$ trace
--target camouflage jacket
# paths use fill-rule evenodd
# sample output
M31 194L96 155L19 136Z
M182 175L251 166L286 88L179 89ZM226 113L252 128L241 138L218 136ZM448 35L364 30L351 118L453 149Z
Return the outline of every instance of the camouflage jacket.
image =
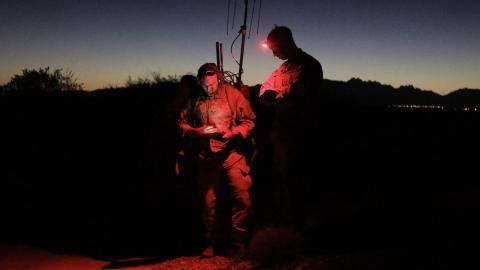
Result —
M217 128L219 133L223 133L229 130L240 133L244 140L253 132L255 115L248 100L237 90L232 86L228 84L221 84L218 89L215 95L210 97L205 94L200 95L196 100L190 100L182 110L179 117L178 124L182 135L184 135L189 126L195 128L203 126L213 126ZM200 150L210 151L214 153L219 152L229 147L230 140L221 139L221 135L213 138L204 138L198 139Z

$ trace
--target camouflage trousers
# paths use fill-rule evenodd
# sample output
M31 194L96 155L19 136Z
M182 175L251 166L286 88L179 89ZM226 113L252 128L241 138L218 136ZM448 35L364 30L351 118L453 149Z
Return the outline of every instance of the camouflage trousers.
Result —
M197 178L198 192L203 205L203 218L206 240L212 245L215 241L215 235L217 200L220 191L221 181L226 181L229 189L232 204L231 215L231 221L233 229L233 237L234 241L245 241L247 233L247 223L251 210L251 202L249 192L252 183L251 178L249 173L250 169L246 162L245 157L233 151L225 157L219 156L212 156L200 155L197 161Z

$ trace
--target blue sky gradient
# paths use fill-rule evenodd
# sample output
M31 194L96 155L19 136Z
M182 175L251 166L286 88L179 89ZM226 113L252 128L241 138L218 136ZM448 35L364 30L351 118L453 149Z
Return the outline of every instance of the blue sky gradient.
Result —
M109 86L122 86L128 78L145 77L154 71L166 76L194 73L202 63L215 61L215 41L224 42L226 69L238 72L238 68L228 54L230 45L239 29L242 21L243 0L237 0L237 12L234 27L230 29L227 37L227 0L191 1L118 0L114 1L100 0L42 0L0 0L0 83L4 83L25 68L51 67L72 71L88 90ZM341 0L307 1L263 0L259 34L257 35L255 18L251 37L247 41L243 81L250 85L260 83L282 62L273 57L270 51L261 48L260 44L274 24L291 27L298 46L319 60L323 66L326 79L347 80L353 77L399 86L410 84L423 89L445 94L463 87L480 88L480 1L460 0L456 1L434 0L417 1ZM236 56L240 55L240 39L234 48ZM231 0L231 20L235 0ZM254 1L249 0L251 8Z

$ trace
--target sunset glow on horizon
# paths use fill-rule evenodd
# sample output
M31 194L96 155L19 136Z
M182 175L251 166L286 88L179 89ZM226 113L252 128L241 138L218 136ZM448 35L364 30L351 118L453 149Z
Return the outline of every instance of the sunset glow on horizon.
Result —
M232 27L233 11L231 6L227 36L227 1L154 1L150 0L130 1L62 1L58 0L32 1L3 0L0 4L0 85L8 82L13 75L20 74L22 69L36 69L48 66L52 69L60 68L72 72L87 91L112 86L123 86L129 78L147 77L152 73L159 73L163 76L174 75L195 74L199 66L206 62L215 62L215 41L224 43L224 69L237 73L238 67L230 56L230 45L241 27L243 1L237 0L235 21ZM477 31L480 26L480 2L471 0L449 1L382 1L378 0L360 1L275 1L263 0L257 36L258 0L250 36L246 41L243 81L249 85L261 84L282 61L273 57L272 53L262 45L269 31L275 24L290 27L298 46L321 62L327 79L346 81L353 77L395 86L410 85L426 90L431 90L443 95L461 88L480 88L480 36ZM232 47L236 58L240 56L240 40ZM250 1L249 23L254 1Z

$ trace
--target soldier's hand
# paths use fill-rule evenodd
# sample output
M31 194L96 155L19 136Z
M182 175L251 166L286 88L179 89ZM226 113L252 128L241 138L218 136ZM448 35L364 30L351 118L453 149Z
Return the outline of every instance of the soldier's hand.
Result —
M212 136L216 134L217 132L217 128L212 126L205 126L203 130L203 134L207 136Z
M276 98L278 94L278 92L274 90L266 90L260 97L260 102L268 106L273 104L276 100Z
M204 137L213 137L217 135L217 128L216 128L212 126L201 126L203 127L196 128L195 127L194 132L197 136Z
M285 97L283 93L279 93L275 96L275 100L278 101L282 101L286 98Z
M229 130L227 131L223 134L222 139L231 139L240 135L240 133L236 132L231 132L233 131Z

